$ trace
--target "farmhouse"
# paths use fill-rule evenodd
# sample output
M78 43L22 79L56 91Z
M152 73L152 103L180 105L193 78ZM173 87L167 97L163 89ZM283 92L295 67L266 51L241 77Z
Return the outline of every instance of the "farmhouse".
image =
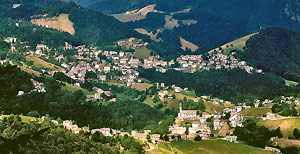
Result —
M226 136L224 139L230 142L237 142L237 136Z
M160 97L163 97L168 94L168 91L159 91L158 94Z
M185 133L186 131L186 127L182 127L175 125L173 126L171 126L169 127L169 131L173 134L177 134L181 135Z

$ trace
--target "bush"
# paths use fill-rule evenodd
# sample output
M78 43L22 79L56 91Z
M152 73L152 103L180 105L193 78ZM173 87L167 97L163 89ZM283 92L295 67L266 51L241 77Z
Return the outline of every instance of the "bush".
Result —
M196 141L201 141L203 139L198 135L193 139Z
M38 118L39 117L39 113L36 111L30 111L30 113L29 111L27 115L31 117L37 117Z

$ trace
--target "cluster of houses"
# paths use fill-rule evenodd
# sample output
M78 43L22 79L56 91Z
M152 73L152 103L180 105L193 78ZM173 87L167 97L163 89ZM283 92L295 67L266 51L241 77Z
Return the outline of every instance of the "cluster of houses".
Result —
M138 78L139 74L137 70L138 67L142 67L146 69L154 68L158 71L164 73L169 69L174 69L180 71L189 72L202 71L212 69L218 69L225 68L229 69L240 68L250 73L255 70L253 67L247 65L244 61L240 62L232 55L234 54L225 55L221 53L209 53L208 59L203 59L203 55L186 55L178 57L176 60L166 61L162 60L159 55L155 56L151 56L145 59L141 59L135 58L131 52L127 52L105 51L99 50L95 47L87 47L84 45L74 47L66 41L65 46L59 49L66 50L74 50L74 55L71 55L79 61L77 62L73 62L65 63L65 56L56 52L55 54L55 58L64 69L60 70L68 76L77 81L84 82L85 78L85 74L89 71L96 73L101 72L108 73L112 71L117 71L121 72L121 76L114 76L114 80L119 80L125 83L120 85L129 87L139 82ZM51 50L46 44L37 44L34 51L30 51L31 47L27 46L23 47L29 49L23 54L33 56L49 58L49 54ZM142 39L130 38L126 40L117 42L118 46L129 48L141 48L147 46L147 43L143 43ZM16 43L17 38L9 37L5 40L10 43ZM99 75L98 78L100 81L104 81L108 80L105 75ZM176 62L180 64L180 68L173 68L173 66ZM175 87L174 89L180 91L180 88ZM256 70L256 72L261 73L261 70ZM55 73L52 72L47 74L53 75ZM76 86L81 86L77 84Z
M41 83L35 80L31 79L32 82L35 88L34 91L41 92L46 92L46 90L43 83Z
M164 83L160 83L159 85L159 83L155 83L156 87L156 89L160 89L162 88L163 90L158 91L158 95L160 98L164 98L166 96L169 98L173 98L173 97L170 93L169 95L168 89L172 89L177 93L179 93L183 91L188 91L188 88L182 88L178 86L174 85L173 85L170 87L165 86Z
M233 55L233 53L227 55L220 53L212 54L214 53L207 53L210 55L203 59L203 55L183 55L177 58L176 60L180 65L180 67L174 69L181 71L188 72L192 73L198 71L203 71L213 69L219 69L223 68L228 69L232 69L239 68L246 71L246 72L251 73L254 71L258 73L262 73L262 70L260 69L257 70L252 67L248 65L247 65L245 61L241 61L239 62Z
M123 136L127 135L143 141L147 141L148 140L147 137L149 135L152 142L155 143L162 141L160 138L160 134L150 134L151 132L151 130L144 130L143 133L141 133L135 130L133 130L130 132L122 132L119 130L108 128L102 128L94 129L90 129L89 126L85 126L81 128L78 125L74 124L73 123L71 120L64 120L62 124L67 130L71 131L76 134L77 134L81 131L90 132L93 134L93 133L100 132L105 136L109 136L118 135ZM56 120L52 120L53 123L59 124Z
M226 123L227 119L221 119L221 118L226 116L226 113L230 113L229 122L231 128L239 127L243 127L243 122L245 121L245 117L237 112L240 112L240 108L231 109L229 108L225 108L223 112L224 113L218 113L210 114L206 112L203 112L201 116L199 115L198 114L197 110L183 110L182 108L182 104L180 104L179 109L178 118L177 116L176 120L181 121L179 125L178 123L177 123L171 126L169 126L169 130L171 133L171 135L182 135L186 134L186 139L192 139L197 135L198 135L203 138L201 139L207 140L211 137L212 133L212 131L216 131L221 129ZM187 128L180 125L182 121L192 121L191 127ZM230 141L231 142L237 142L237 137L235 136L227 136L223 139ZM208 122L208 119L212 120L210 121L212 122ZM188 134L185 133L188 132Z
M129 39L117 42L118 46L127 48L128 49L132 48L134 49L146 47L149 43L145 42L145 43L141 40L143 39L139 39L132 37L133 38L129 38Z

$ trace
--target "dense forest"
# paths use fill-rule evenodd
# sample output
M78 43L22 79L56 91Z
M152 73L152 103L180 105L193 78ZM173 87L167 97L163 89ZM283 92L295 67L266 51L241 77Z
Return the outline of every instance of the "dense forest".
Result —
M252 37L246 42L246 46L245 51L241 52L237 52L237 57L242 60L246 61L249 64L261 69L266 72L270 72L274 74L282 77L289 80L296 81L300 81L300 51L300 33L296 31L289 30L273 27L268 28L264 28L256 35Z
M294 87L289 87L285 86L285 82L280 78L270 73L259 74L255 73L251 74L239 69L229 70L222 69L191 73L186 73L173 70L170 70L165 73L156 72L154 69L147 69L139 68L140 76L154 82L164 83L170 86L174 84L180 87L194 89L198 96L205 95L209 95L231 101L235 103L252 101L255 99L261 99L272 98L286 94L287 95L294 95L299 96L299 91L300 86Z

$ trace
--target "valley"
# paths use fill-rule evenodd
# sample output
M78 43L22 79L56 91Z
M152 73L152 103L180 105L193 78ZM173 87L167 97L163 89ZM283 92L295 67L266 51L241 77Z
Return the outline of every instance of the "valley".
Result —
M300 127L299 123L300 103L299 67L300 33L297 28L297 1L278 1L275 6L272 1L241 1L231 0L225 4L218 0L188 1L135 0L131 1L83 0L70 1L52 0L2 0L0 4L0 137L0 153L98 153L117 154L121 153L136 154L154 154L235 153L239 154L262 153L295 154L300 152Z

